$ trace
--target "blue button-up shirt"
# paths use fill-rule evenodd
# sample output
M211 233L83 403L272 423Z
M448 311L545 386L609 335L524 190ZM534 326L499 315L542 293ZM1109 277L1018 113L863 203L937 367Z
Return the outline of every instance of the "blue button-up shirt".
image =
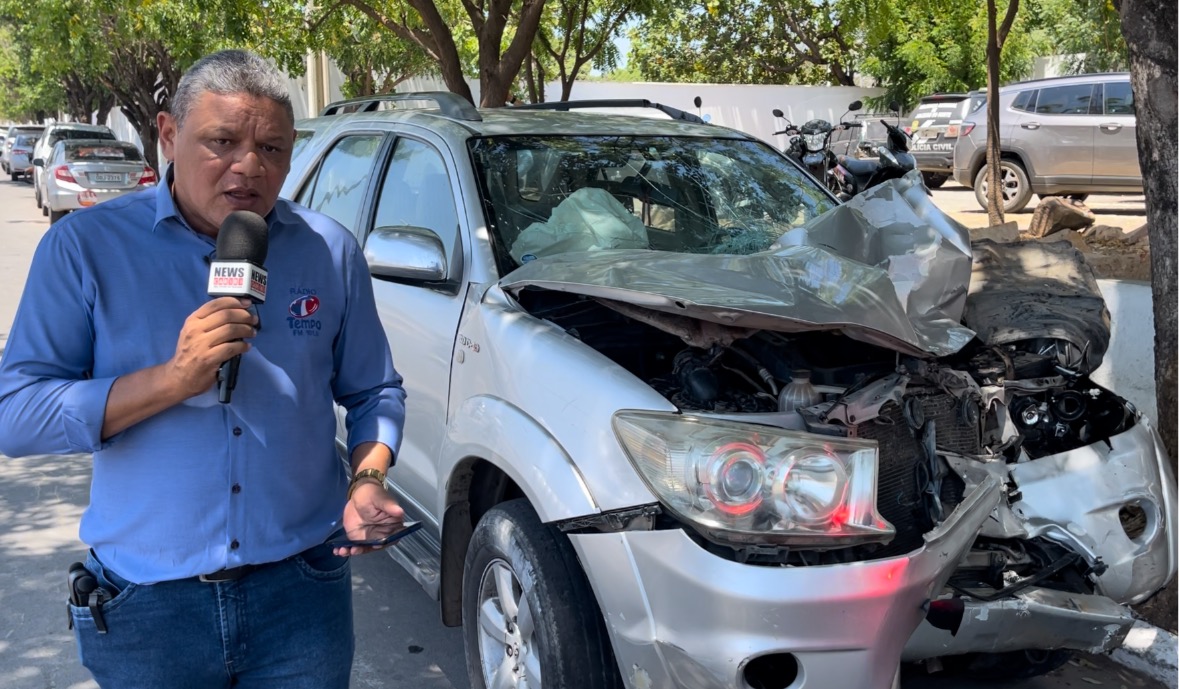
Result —
M10 337L0 363L0 451L10 456L94 452L91 501L81 520L80 536L109 568L133 582L147 583L188 577L235 566L281 560L321 542L340 524L348 477L336 451L333 400L347 410L348 454L360 443L377 440L397 452L404 418L404 393L376 312L368 268L355 238L334 220L281 199L269 215L268 288L266 302L258 306L262 327L243 357L231 404L219 404L215 387L103 441L100 437L108 394L117 377L170 360L185 319L205 302L213 240L190 229L176 210L166 183L156 189L125 196L67 216L50 228L38 247Z

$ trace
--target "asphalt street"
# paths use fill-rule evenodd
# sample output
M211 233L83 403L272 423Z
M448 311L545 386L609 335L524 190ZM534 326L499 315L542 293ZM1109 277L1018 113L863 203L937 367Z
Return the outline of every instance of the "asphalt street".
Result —
M88 455L59 457L40 456L12 459L0 456L0 679L0 685L9 689L93 689L97 686L77 660L72 633L66 629L65 584L67 565L83 557L86 547L77 540L78 521L88 501L90 467ZM372 554L355 559L353 571L357 648L352 685L355 689L468 689L461 630L442 627L436 605L386 554ZM30 184L14 182L0 181L0 333L0 351L5 345L35 246L49 225L34 205ZM1161 687L1118 666L1103 656L1082 656L1049 677L1008 683L994 683L915 676L904 680L903 689L1056 689L1100 686L1116 688Z

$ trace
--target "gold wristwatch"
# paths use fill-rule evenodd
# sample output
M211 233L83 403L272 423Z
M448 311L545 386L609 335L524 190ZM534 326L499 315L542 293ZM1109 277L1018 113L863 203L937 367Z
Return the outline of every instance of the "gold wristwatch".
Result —
M369 468L358 472L353 477L348 488L347 499L350 500L355 490L361 481L365 479L374 479L379 485L384 486L386 474L374 468Z

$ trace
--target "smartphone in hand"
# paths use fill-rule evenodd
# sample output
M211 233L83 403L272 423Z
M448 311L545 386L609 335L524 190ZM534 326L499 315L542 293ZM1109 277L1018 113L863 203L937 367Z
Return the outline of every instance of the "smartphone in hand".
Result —
M351 547L382 547L393 543L408 535L421 529L423 523L419 521L405 521L389 535L375 539L355 540L349 539L341 530L327 539L326 544L334 548Z

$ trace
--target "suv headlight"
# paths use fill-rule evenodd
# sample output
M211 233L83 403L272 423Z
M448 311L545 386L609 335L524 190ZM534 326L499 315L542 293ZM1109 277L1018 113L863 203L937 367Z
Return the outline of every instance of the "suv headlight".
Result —
M630 460L667 509L684 520L698 526L709 537L719 541L836 547L892 540L896 530L876 510L878 447L874 441L847 439L704 418L654 412L620 411L613 416L614 430Z

